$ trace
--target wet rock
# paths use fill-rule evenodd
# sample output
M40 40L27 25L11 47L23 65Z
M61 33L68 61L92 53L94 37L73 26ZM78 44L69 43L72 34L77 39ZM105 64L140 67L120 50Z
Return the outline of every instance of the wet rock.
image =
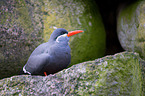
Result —
M8 78L7 78L0 80L0 91L1 95L36 95L51 96L55 95L56 96L63 96L82 95L80 96L89 95L101 96L100 95L106 96L104 95L111 96L143 96L144 94L144 87L143 83L145 79L143 78L145 69L142 67L145 62L145 61L141 60L138 54L137 53L127 52L122 52L124 53L120 53L110 56L108 56L91 61L81 63L59 72L53 75L45 76L47 77L39 76L31 76L25 75L15 76Z
M143 59L145 59L145 17L144 19L145 15L145 1L138 1L131 5L126 7L121 10L120 9L120 14L118 15L117 26L119 28L117 28L119 40L122 46L125 50L131 51L138 52Z

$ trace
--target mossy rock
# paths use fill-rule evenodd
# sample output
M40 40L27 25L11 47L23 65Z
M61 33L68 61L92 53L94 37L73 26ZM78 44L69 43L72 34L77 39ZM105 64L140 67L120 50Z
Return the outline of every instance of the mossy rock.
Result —
M67 69L61 71L53 75L45 76L31 76L25 75L15 76L8 78L7 78L0 80L0 93L2 96L5 95L20 95L18 96L25 95L41 95L54 96L52 95L59 96L57 95L64 96L86 96L90 95L97 96L144 96L145 94L144 84L145 84L144 80L145 72L145 61L142 60L137 53L129 52L123 52L111 56L107 56L102 58L97 59L93 61L84 62L73 66Z
M76 0L62 0L64 1L56 0L20 0L8 0L10 1L1 0L0 3L0 32L1 30L0 39L0 68L1 66L0 74L1 78L14 75L19 73L20 70L24 65L27 61L28 58L33 50L40 44L48 41L50 35L56 27L59 28L64 28L69 31L76 30L84 30L84 34L79 34L70 38L70 46L72 50L72 60L71 64L74 64L80 62L97 58L103 56L105 51L105 34L104 27L101 20L100 14L97 7L93 1L85 0L78 1Z
M52 32L57 28L63 28L69 31L78 30L84 30L84 33L81 33L77 35L70 37L70 43L72 59L71 60L71 65L81 62L94 59L103 56L105 52L105 32L103 24L97 6L93 0L78 0L80 1L74 0L62 0L64 1L56 0L44 0L44 3L43 10L45 14L43 17L44 17L44 27L45 25L44 34L44 40L47 42Z
M23 67L32 51L40 44L42 43L43 39L43 34L41 33L43 30L43 24L41 20L42 20L41 8L39 2L35 2L35 3L23 0L0 0L0 43L0 69L1 67L0 74L0 78L2 78L14 75L19 73L20 69ZM37 4L37 10L35 4Z
M145 17L144 19L145 15L145 1L142 1L140 0L136 2L131 5L130 5L126 7L121 10L119 16L118 14L117 27L119 28L117 28L119 40L122 46L125 50L137 52L140 54L141 58L145 59Z

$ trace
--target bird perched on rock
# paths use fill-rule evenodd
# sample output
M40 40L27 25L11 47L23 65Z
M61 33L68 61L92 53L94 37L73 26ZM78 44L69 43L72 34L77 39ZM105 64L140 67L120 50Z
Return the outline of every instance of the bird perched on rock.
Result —
M20 75L21 74L25 74L36 75L46 75L55 73L62 70L67 67L70 63L71 59L71 55L70 52L71 50L68 44L69 42L69 37L76 34L83 32L82 30L78 30L69 32L66 30L62 28L59 28L55 30L54 31L51 35L49 41L40 45L33 51L28 60L26 64L21 71Z

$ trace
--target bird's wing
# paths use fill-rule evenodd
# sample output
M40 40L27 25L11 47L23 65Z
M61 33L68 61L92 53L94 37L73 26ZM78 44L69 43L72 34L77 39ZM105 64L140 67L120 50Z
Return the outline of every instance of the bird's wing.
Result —
M49 63L49 54L43 53L44 54L30 56L26 64L23 68L24 73L32 74L36 74L41 72L43 67L47 64Z
M47 49L49 48L48 44L49 45L47 41L46 43L43 43L38 46L31 54L31 56L34 55L38 55L44 53L46 50Z

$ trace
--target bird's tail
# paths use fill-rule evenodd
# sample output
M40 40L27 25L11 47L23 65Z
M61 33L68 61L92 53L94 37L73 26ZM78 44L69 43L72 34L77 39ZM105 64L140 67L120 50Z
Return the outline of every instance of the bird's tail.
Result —
M22 68L18 74L19 75L30 75L28 73L24 73L23 69Z

